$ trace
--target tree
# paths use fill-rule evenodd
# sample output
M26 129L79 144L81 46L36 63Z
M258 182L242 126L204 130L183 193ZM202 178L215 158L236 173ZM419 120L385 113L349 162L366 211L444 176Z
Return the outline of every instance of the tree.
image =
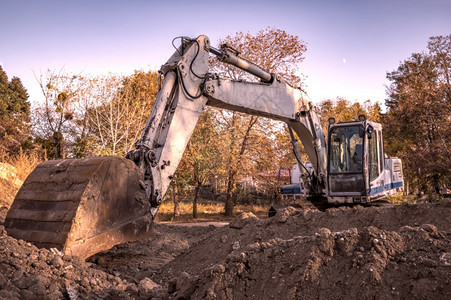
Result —
M48 158L80 157L102 155L123 155L133 148L134 143L139 137L155 99L157 91L157 72L149 72L137 71L132 75L127 77L111 74L96 76L84 76L71 74L62 70L58 72L48 70L46 74L38 79L45 101L35 110L34 119L34 129L37 140L45 148Z
M251 117L241 116L238 112L233 112L229 120L228 127L230 129L228 137L228 145L223 153L227 155L226 163L227 185L225 208L225 214L230 217L233 213L233 208L236 201L236 194L234 195L236 191L236 185L237 177L240 173L245 173L243 167L244 154L247 149L252 129L258 120L258 116L249 116ZM223 119L227 119L222 113Z
M258 191L266 197L271 197L277 201L279 200L279 194L281 186L290 182L285 182L278 177L280 170L286 169L290 170L295 162L290 136L286 124L276 123L269 119L261 118L258 124L254 129L257 133L253 137L249 143L249 148L247 160L251 162L250 166L253 169L248 171L248 174L255 174L256 180L254 182ZM250 204L250 200L248 195L244 200L246 204Z
M412 187L417 187L424 191L432 191L431 187L436 188L443 184L450 184L450 173L451 165L449 145L451 141L451 87L450 83L451 67L451 35L432 37L428 43L428 51L421 53L415 53L400 64L397 70L387 73L387 78L392 82L387 90L388 97L386 103L388 110L383 119L386 136L386 151L391 154L399 156L403 160L405 176Z
M6 73L0 64L0 148L9 153L16 153L21 147L25 147L25 143L29 137L30 131L30 104L28 100L28 94L21 81L18 77L14 77L9 81Z
M44 101L34 112L34 133L36 137L36 141L42 145L48 158L54 159L65 158L67 154L71 152L77 136L78 125L82 126L82 131L86 130L87 122L81 123L78 121L85 118L86 108L78 106L86 96L89 81L80 75L72 75L62 69L58 71L47 70L46 74L41 76L37 79L44 97Z
M193 203L193 219L198 217L197 206L201 187L213 178L216 173L215 169L219 167L221 162L221 156L217 154L220 152L218 143L219 137L213 128L212 123L213 123L212 112L211 110L206 110L200 117L197 125L190 140L180 165L178 173L186 172L190 174L189 179L189 183L195 187Z
M132 75L124 78L119 76L111 75L96 78L96 104L91 107L88 114L90 124L93 128L92 133L96 149L94 153L104 155L119 155L123 156L134 147L134 143L138 140L154 102L158 91L157 72L151 72L135 71Z
M241 56L252 61L263 68L281 75L290 83L294 86L301 85L302 81L301 74L298 68L299 63L304 59L303 55L306 50L306 44L296 36L291 35L282 30L269 27L254 34L239 32L232 36L228 36L219 42L228 45L236 49ZM248 116L235 112L222 112L217 113L218 124L222 124L222 131L221 135L227 143L224 148L223 152L226 158L226 167L227 186L225 208L225 215L232 215L236 196L236 184L239 176L249 169L243 162L251 140L258 140L257 135L265 132L252 130L256 127L260 126L259 117L253 116ZM214 72L226 77L238 80L258 81L258 79L247 73L232 66L227 65L213 59L212 62ZM278 122L272 121L267 121L275 124ZM272 126L276 129L281 126Z
M363 103L357 102L352 103L344 98L339 97L335 100L328 99L321 101L318 107L324 134L327 132L328 122L329 118L335 118L336 122L341 122L354 121L358 120L358 116L364 114L368 120L376 122L381 122L381 108L378 102L373 103L369 100L364 101Z

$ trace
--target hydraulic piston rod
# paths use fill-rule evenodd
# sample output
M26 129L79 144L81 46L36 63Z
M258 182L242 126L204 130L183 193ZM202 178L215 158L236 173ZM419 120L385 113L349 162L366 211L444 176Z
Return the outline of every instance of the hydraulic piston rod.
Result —
M225 48L219 49L210 46L210 52L216 55L220 61L233 65L249 73L254 75L259 78L264 82L268 83L272 81L272 75L268 72L262 69L255 64L242 58Z

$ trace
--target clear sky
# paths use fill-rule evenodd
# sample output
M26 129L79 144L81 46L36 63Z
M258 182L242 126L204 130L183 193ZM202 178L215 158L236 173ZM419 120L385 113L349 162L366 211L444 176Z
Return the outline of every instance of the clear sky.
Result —
M334 99L339 96L352 101L363 101L368 99L383 103L385 99L386 72L395 70L401 61L409 57L412 53L424 51L430 36L451 34L451 0L297 0L257 0L199 1L89 0L68 1L58 0L24 1L20 0L0 0L0 62L10 79L13 75L21 78L33 102L42 98L33 72L37 74L44 73L46 69L64 69L69 72L88 74L105 74L109 72L127 75L136 70L157 70L173 53L171 42L174 37L181 35L195 37L201 34L209 35L213 46L218 46L218 39L234 34L239 31L254 33L269 26L284 30L298 36L308 44L304 62L299 67L301 72L307 76L306 90L311 100L316 103L324 99Z

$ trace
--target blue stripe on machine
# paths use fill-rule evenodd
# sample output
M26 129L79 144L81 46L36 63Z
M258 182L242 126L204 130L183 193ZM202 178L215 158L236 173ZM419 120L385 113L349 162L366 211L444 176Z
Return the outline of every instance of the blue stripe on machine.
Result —
M397 182L386 184L385 185L371 188L370 193L371 194L375 194L380 193L384 191L400 187L404 186L402 181L399 182Z

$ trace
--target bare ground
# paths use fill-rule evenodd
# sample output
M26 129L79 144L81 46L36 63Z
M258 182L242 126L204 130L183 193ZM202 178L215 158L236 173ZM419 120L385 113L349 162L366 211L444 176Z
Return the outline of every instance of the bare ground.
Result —
M337 299L349 298L370 299L451 299L451 200L434 204L427 203L363 208L359 206L332 209L322 212L315 209L288 209L269 219L260 219L250 213L241 215L230 223L199 225L161 223L155 224L153 235L144 240L120 245L96 255L85 262L76 257L62 256L56 251L38 249L32 245L9 237L0 224L0 298L15 299L39 298L44 299L76 299L109 298L128 299L309 299L314 298Z

